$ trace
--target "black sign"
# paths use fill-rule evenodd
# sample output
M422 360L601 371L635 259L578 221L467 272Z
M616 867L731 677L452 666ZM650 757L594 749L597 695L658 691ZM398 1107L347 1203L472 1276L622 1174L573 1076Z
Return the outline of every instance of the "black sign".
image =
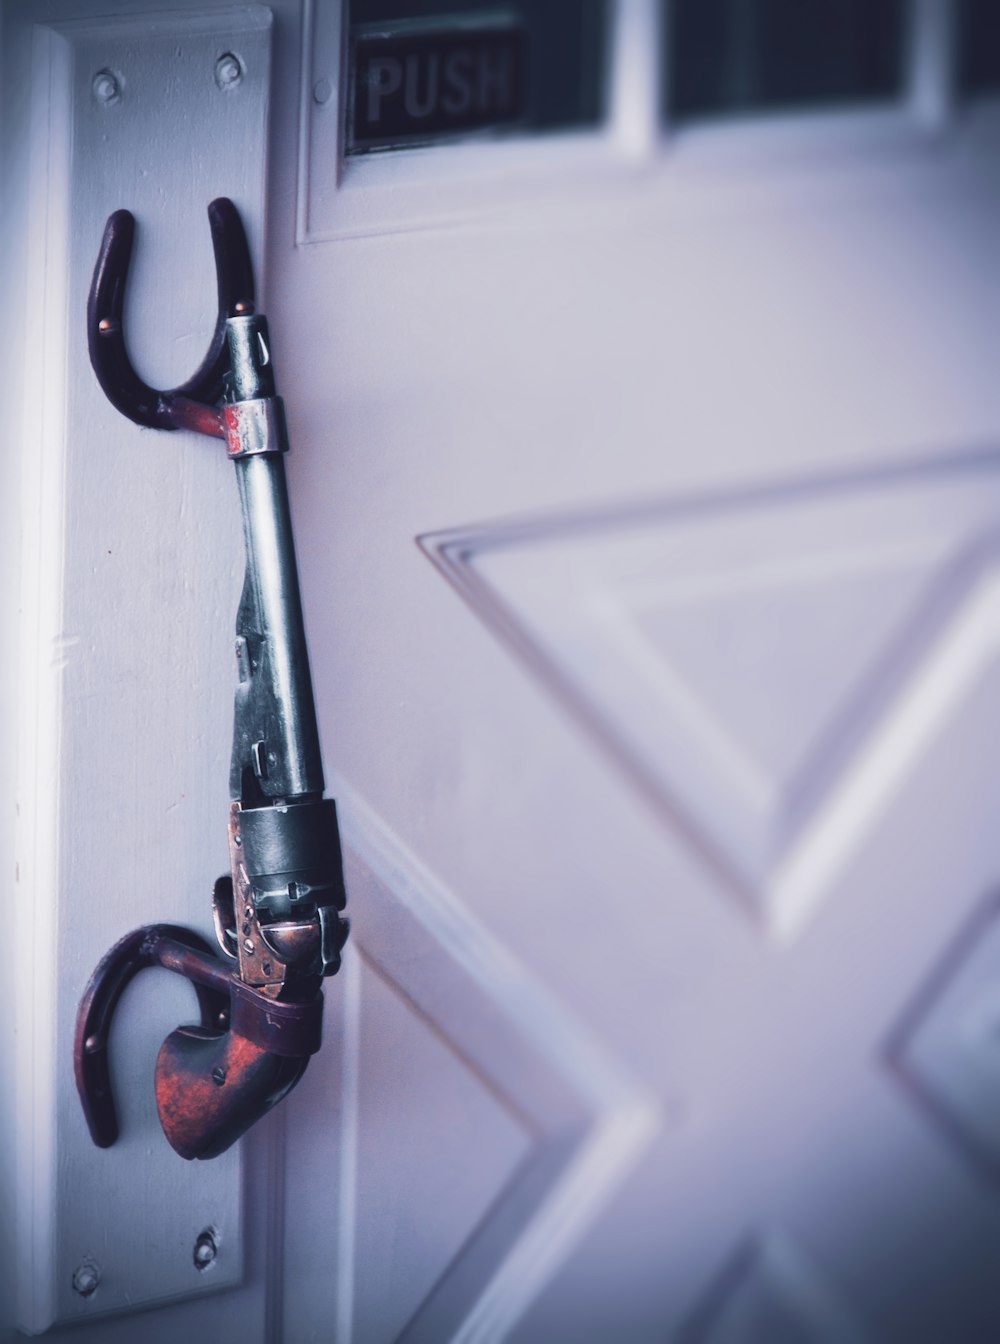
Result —
M352 37L352 77L348 110L347 153L428 142L471 131L514 125L524 118L528 106L527 36L521 27L506 23L496 26L441 27L355 33Z

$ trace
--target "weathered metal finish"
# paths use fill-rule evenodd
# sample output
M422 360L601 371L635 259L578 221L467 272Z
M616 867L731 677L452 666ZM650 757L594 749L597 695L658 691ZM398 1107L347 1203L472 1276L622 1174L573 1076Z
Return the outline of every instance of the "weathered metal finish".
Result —
M321 1043L322 995L317 993L305 1002L280 1003L242 982L234 969L227 969L198 935L177 926L155 925L135 929L111 949L96 969L88 985L78 1014L75 1050L77 1084L91 1136L98 1147L111 1147L119 1134L107 1049L112 1016L123 989L139 971L154 964L185 976L196 988L201 1016L199 1025L180 1027L165 1041L156 1065L155 1087L161 1123L171 1144L185 1157L212 1157L222 1152L292 1087Z
M259 454L287 451L287 433L282 402L275 397L233 403L223 407L223 418L228 454L232 459Z
M125 985L143 966L158 964L190 978L198 990L201 1023L177 1028L162 1045L156 1065L156 1097L161 1124L171 1145L185 1158L210 1158L224 1151L294 1086L320 1042L323 978L336 972L349 925L339 916L346 902L335 804L326 799L282 454L288 449L284 415L275 387L266 320L252 311L253 286L245 235L232 202L218 199L209 208L219 279L219 318L208 354L192 379L170 392L159 392L140 381L128 359L122 327L123 296L135 224L122 210L108 220L87 309L91 356L100 384L117 408L139 424L162 428L185 427L225 439L238 479L248 565L237 618L237 665L229 824L230 875L215 882L212 911L222 960L195 935L167 926L148 926L125 937L98 966L80 1008L75 1049L77 1085L93 1138L102 1147L113 1143L118 1133L107 1060L109 1022ZM221 411L213 405L224 389L228 402Z
M253 885L247 870L241 825L242 811L238 801L233 801L230 810L229 840L232 876L226 883L231 903L231 920L227 925L232 931L219 940L224 951L238 960L240 977L246 984L269 988L272 994L280 991L293 958L279 955L265 939L259 918ZM272 926L302 930L307 938L309 961L315 959L319 943L319 930L314 920L303 923Z
M156 1096L161 1123L172 1148L187 1159L206 1159L218 1156L289 1092L304 1072L309 1056L291 1057L278 1055L233 1032L204 1037L196 1027L180 1027L167 1038L161 1048L156 1064Z
M279 456L250 456L235 462L245 525L248 561L247 574L237 618L237 633L241 648L230 794L251 804L255 794L261 801L322 792L323 781L308 665L300 613L297 575L282 562L291 549L291 530L284 484L284 463Z
M90 1133L96 1146L109 1147L117 1140L119 1129L110 1080L108 1042L113 1014L124 989L141 969L157 964L180 970L195 984L203 1029L216 1030L229 1024L229 998L224 969L211 955L209 944L192 932L170 924L142 927L126 935L108 951L93 973L82 998L77 1018L74 1057L77 1087ZM184 954L202 953L205 966ZM214 969L217 965L221 978L215 978Z
M128 210L118 210L108 218L88 300L87 319L88 342L91 362L100 384L113 405L136 423L160 429L185 428L219 437L225 437L222 415L213 404L220 399L228 361L226 323L230 316L252 309L254 298L253 272L244 230L233 203L224 197L210 202L208 213L216 264L218 288L218 319L205 357L191 378L169 392L152 388L138 376L128 355L124 329L124 301L135 232L135 219Z

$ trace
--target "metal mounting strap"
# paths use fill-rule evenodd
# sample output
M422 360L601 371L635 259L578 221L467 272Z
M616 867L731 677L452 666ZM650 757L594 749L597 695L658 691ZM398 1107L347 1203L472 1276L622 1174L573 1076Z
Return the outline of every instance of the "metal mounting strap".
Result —
M229 403L222 408L228 457L237 459L258 455L287 452L288 442L283 403L277 396Z

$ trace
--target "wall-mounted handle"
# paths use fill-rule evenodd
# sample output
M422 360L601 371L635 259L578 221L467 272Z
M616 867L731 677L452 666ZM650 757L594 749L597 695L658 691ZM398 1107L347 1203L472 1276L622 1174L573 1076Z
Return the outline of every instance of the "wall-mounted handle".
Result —
M221 959L197 935L170 925L146 925L122 938L98 965L80 1004L75 1045L76 1080L93 1142L107 1148L118 1136L108 1057L109 1026L125 985L144 967L158 965L186 976L196 988L202 1021L172 1031L159 1052L155 1073L158 1113L169 1143L185 1158L212 1158L225 1150L295 1085L320 1043L323 978L336 973L348 928L335 804L326 800L283 463L287 440L265 318L253 313L253 277L244 229L233 203L222 197L208 207L218 278L219 315L208 353L191 379L170 391L152 389L135 374L122 323L135 220L124 210L108 219L86 310L90 356L100 385L118 410L140 425L165 429L187 428L224 439L237 473L247 555L246 577L237 619L237 681L228 830L231 872L214 887L213 910Z

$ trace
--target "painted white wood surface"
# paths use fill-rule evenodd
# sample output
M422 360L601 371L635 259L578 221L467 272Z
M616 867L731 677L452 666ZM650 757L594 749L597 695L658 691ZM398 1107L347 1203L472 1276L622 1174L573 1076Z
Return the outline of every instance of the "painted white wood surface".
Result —
M1000 871L995 805L999 691L992 553L981 547L983 584L964 590L923 659L907 644L895 677L871 676L884 635L924 606L924 583L997 528L992 448L1000 439L997 107L985 103L951 119L942 63L918 24L909 100L896 112L662 134L649 87L655 5L624 2L618 80L641 68L621 139L579 153L571 139L503 148L513 176L435 150L383 158L363 187L340 176L335 137L307 166L317 15L338 38L341 7L277 2L266 301L292 434L289 474L328 776L341 798L354 935L344 972L328 989L326 1046L283 1109L283 1214L269 1228L269 1315L253 1314L265 1261L251 1259L249 1291L231 1296L242 1337L289 1342L510 1337L519 1341L872 1339L927 1344L988 1333L999 1319L1000 1210L989 1164L997 1139L979 1107L995 1095L992 905ZM837 778L856 825L833 827L832 864L783 938L776 938L774 853ZM668 673L681 663L731 735L792 788L776 819L756 816L701 751ZM144 1338L227 1339L224 1296L147 1316ZM228 640L191 691L225 752ZM230 564L228 498L205 474L210 519L197 545ZM882 775L825 752L822 725L840 712L849 744L874 744ZM609 608L607 589L645 639L641 697ZM736 543L745 600L712 605L712 577ZM659 767L664 809L620 765L636 746ZM137 663L157 623L139 618L120 638ZM604 736L579 712L580 682L601 700ZM734 530L718 521L734 498L759 502ZM185 246L201 256L201 203L193 203ZM427 555L462 538L446 567L459 596ZM205 644L232 623L221 595ZM918 479L906 500L877 482ZM165 640L155 659L161 685L171 681ZM127 1316L94 1337L129 1339ZM699 499L703 529L677 521ZM185 918L204 927L203 888ZM694 592L686 626L676 585Z
M515 642L598 734L656 804L672 815L742 896L768 936L789 941L800 933L947 715L993 653L988 621L1000 500L996 473L990 460L974 455L947 474L927 467L787 483L781 488L694 496L605 515L565 517L422 538L420 542L477 610Z
M30 313L24 416L22 606L19 702L19 1075L32 1081L18 1095L18 1319L29 1331L235 1285L243 1278L242 1165L238 1149L211 1165L186 1164L163 1143L152 1095L152 1069L162 1036L193 1013L193 991L168 973L147 972L127 990L117 1011L110 1051L122 1136L109 1151L91 1145L74 1091L71 1047L76 1006L90 972L113 941L141 923L167 920L205 929L211 881L226 868L225 831L232 624L240 577L240 530L234 486L216 443L184 435L157 435L131 425L108 405L88 366L84 318L87 288L105 218L119 206L133 210L139 225L125 321L136 364L153 383L172 387L198 364L215 322L214 264L204 209L213 195L230 194L244 213L258 256L263 211L270 74L270 13L262 7L202 14L85 19L36 25L32 42ZM193 1242L207 1226L219 1229L219 1254L204 1273L194 1267ZM245 71L237 87L220 89L214 66L226 51L237 52ZM101 1283L90 1297L73 1290L74 1272L85 1261L98 1267ZM101 98L101 71L114 80L114 96Z
M547 989L578 1034L656 1103L657 1134L616 1171L602 1204L576 1210L557 1255L502 1324L470 1303L457 1337L549 1341L862 1337L935 1341L997 1315L996 1287L977 1245L1000 1249L1000 1212L988 1181L905 1081L889 1043L1000 871L989 779L996 731L995 612L990 588L943 587L955 600L926 661L909 645L886 680L882 644L923 613L943 572L998 526L991 447L1000 431L1000 397L990 366L998 337L996 108L969 109L933 139L915 96L896 111L649 137L644 172L594 162L581 174L573 141L525 147L524 164L545 161L543 184L478 159L466 197L450 150L382 156L369 198L327 167L319 188L332 231L368 208L373 233L395 202L394 235L324 240L311 213L306 247L275 249L273 328L308 353L284 379L296 444L291 466L313 657L325 673L320 708L327 761L351 787L343 802L348 835L353 796L463 910L463 919ZM300 1227L286 1256L286 1338L323 1340L335 1301L366 1301L364 1245L395 1224L375 1199L371 1231L361 1198L340 1221L333 1255ZM703 600L697 628L651 627L656 665L638 677L587 599L622 603L633 583L702 586L727 563L748 581L725 617ZM761 829L670 697L669 659L679 658L731 732L792 786ZM289 1129L310 1139L289 1154L286 1231L292 1228L310 1172L341 1159L339 1132L319 1122L345 1090L325 1056L289 1107ZM457 1114L429 1159L422 1136L427 1081L409 1079L378 1099L352 1081L356 1132L383 1127L382 1108L446 1178L472 1156ZM355 863L355 937L366 965L406 964L409 882L379 898ZM620 759L636 743L697 807L709 844L637 790ZM412 542L455 537L454 569L480 577L488 599L461 605ZM595 687L620 736L613 756L572 710L567 684ZM401 1217L421 1218L418 1187L399 1145L386 1145ZM798 834L812 865L797 895L774 858ZM440 958L413 953L411 1012L435 980ZM910 498L876 484L921 462L931 467ZM361 1040L373 1009L359 986L344 1028ZM344 1308L335 1338L365 1338L366 1320ZM414 1030L386 1014L380 1024L386 1052ZM835 746L872 748L845 765L822 730L841 715ZM300 205L319 201L314 170L296 175ZM739 900L728 855L757 897ZM481 1037L480 1070L502 1052ZM400 1307L420 1290L400 1272ZM683 523L692 497L710 521ZM363 1154L346 1159L361 1193ZM401 1337L421 1338L418 1308ZM726 500L757 499L742 516Z

